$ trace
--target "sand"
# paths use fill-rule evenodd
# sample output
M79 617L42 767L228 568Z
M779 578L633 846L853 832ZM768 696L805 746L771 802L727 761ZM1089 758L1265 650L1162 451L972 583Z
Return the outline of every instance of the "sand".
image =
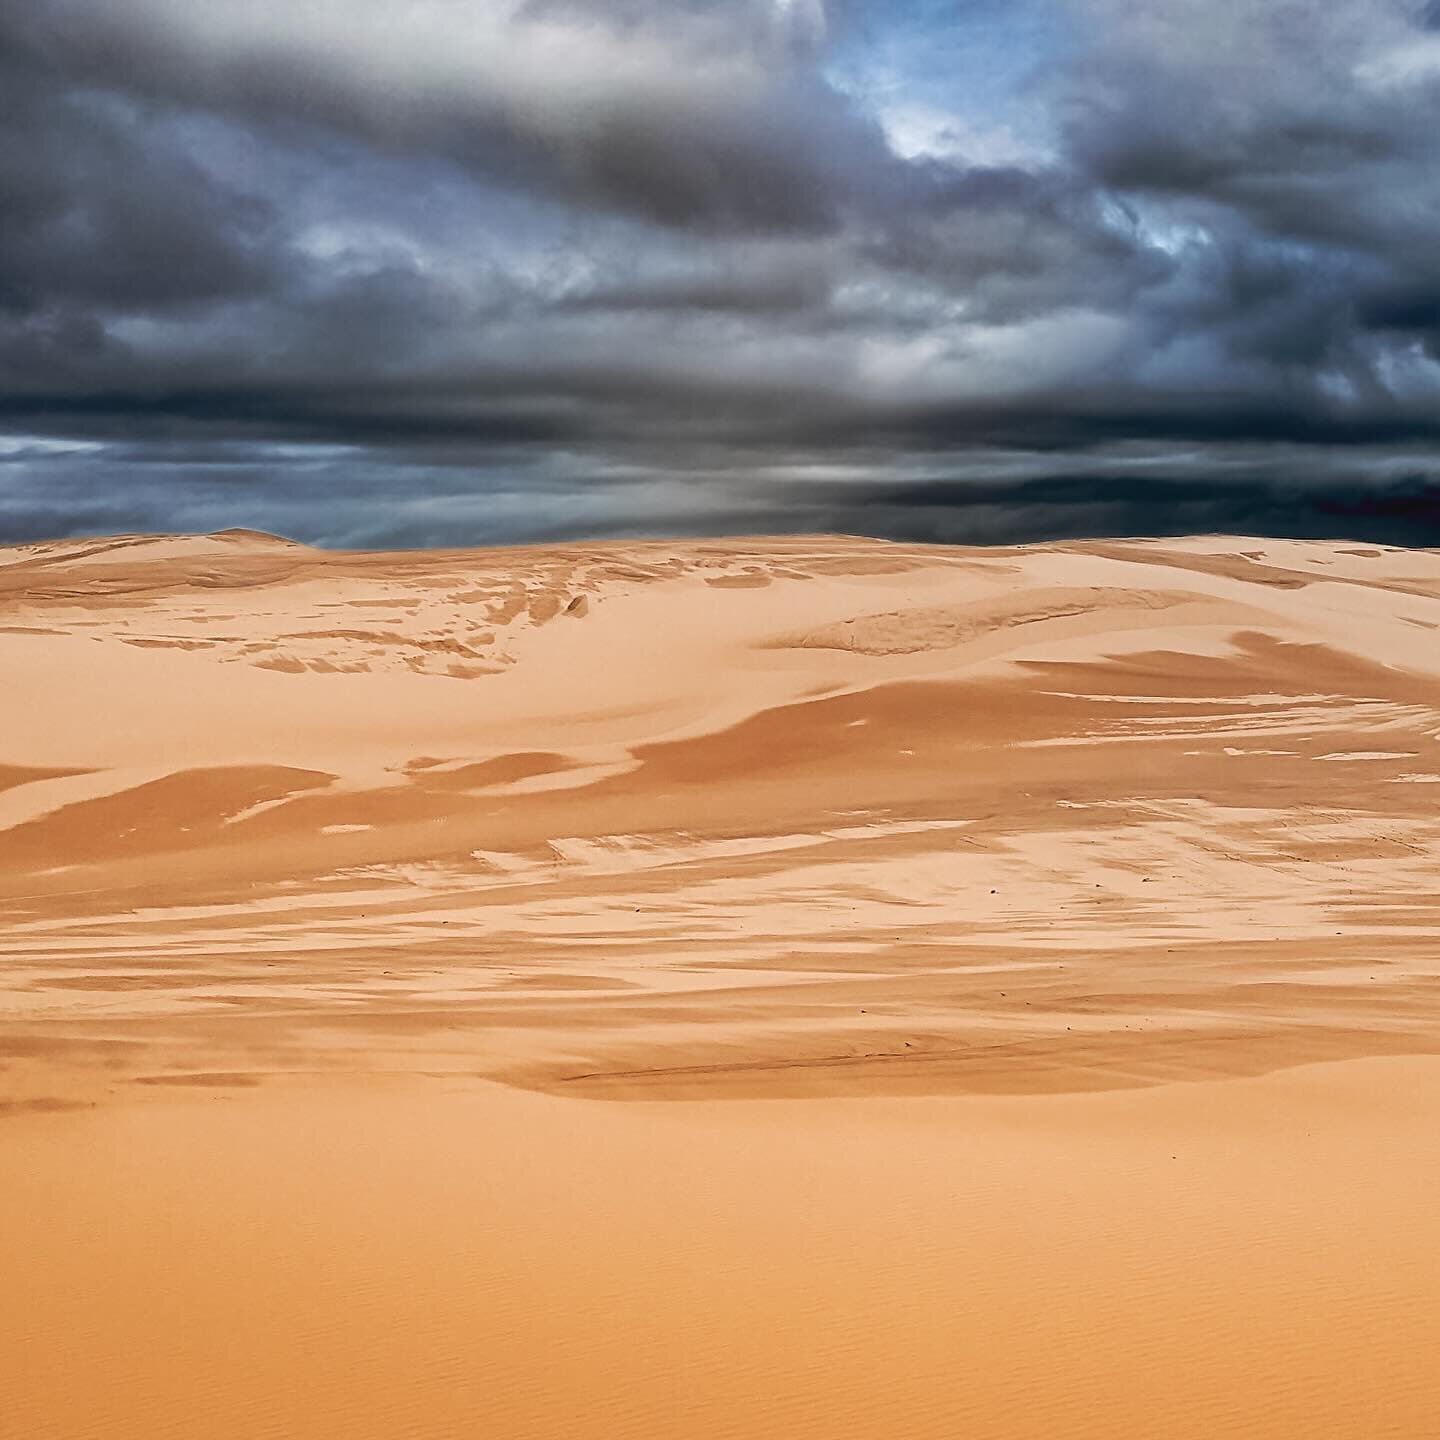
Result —
M320 552L252 532L60 542L0 552L0 1168L0 1368L0 1437L438 1437L1425 1436L1440 1410L1440 1224L1431 1217L1440 1151L1440 553L1229 537L964 550L822 536L389 554Z

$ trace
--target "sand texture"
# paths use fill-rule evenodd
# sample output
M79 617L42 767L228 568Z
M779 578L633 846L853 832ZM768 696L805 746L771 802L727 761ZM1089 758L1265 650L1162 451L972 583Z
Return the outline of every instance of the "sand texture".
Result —
M52 543L0 551L0 1228L0 1294L0 1437L17 1440L788 1437L1419 1437L1438 1433L1440 1332L1440 944L1440 552L1225 537L965 550L824 536L387 554L321 552L248 531Z

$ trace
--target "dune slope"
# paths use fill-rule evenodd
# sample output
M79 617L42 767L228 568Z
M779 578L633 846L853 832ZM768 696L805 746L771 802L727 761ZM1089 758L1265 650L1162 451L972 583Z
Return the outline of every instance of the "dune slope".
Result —
M1267 1071L1310 1061L1440 1050L1440 554L1338 544L1211 538L965 550L821 537L389 554L324 553L248 531L58 543L0 550L0 649L11 697L0 717L0 1049L7 1107L89 1104L168 1086L314 1072L476 1075L569 1095L633 1098L1099 1090Z
M964 551L821 537L415 554L325 554L249 532L56 543L0 553L0 1221L0 1440L471 1440L894 1440L1294 1440L1419 1440L1440 1412L1440 1233L1440 554L1224 538Z

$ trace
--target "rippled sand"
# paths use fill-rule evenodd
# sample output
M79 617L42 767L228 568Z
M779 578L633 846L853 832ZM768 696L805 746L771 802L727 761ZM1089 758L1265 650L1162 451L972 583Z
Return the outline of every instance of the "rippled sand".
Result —
M20 1437L881 1436L1426 1436L1440 1407L1440 1229L1431 1216L1440 1141L1440 554L1344 545L1216 538L966 551L822 537L391 555L327 554L239 531L216 537L70 542L0 551L0 653L15 701L0 712L0 1159L0 1435Z

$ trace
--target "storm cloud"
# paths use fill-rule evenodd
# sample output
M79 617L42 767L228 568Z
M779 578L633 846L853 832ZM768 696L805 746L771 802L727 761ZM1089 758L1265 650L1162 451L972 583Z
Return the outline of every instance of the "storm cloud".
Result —
M251 0L0 0L0 540L108 530L257 526L325 544L481 543L551 536L830 528L962 542L1218 529L1440 543L1440 11L1426 0L970 0Z

